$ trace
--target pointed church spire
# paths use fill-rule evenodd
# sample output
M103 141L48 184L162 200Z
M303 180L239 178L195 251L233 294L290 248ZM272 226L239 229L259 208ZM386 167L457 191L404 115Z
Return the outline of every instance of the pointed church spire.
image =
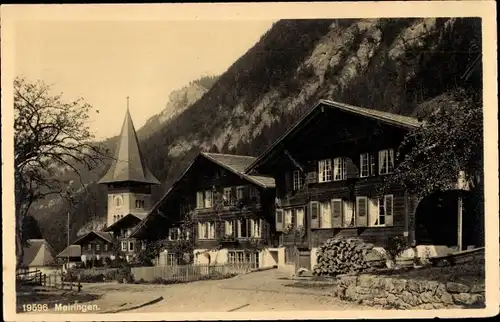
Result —
M118 182L134 182L152 184L160 184L160 182L151 174L144 161L142 153L140 149L139 143L129 110L129 97L127 97L127 109L124 121L122 126L121 133L117 141L117 145L111 165L107 172L98 183L103 184Z

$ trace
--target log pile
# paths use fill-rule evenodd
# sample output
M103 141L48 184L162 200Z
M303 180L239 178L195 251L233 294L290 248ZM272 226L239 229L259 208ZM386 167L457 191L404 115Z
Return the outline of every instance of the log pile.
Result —
M320 276L333 276L342 274L357 273L378 266L378 261L367 260L368 255L372 254L374 245L365 243L359 239L351 238L337 238L328 240L318 248L317 257L317 263L313 269L313 274Z

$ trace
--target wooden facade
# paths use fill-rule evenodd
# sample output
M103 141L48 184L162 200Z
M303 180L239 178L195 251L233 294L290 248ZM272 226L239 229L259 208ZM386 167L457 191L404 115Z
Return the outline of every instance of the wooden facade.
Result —
M87 261L98 261L104 264L104 260L113 256L113 240L111 235L107 233L100 232L96 232L92 231L81 237L72 244L75 245L80 245L81 251L82 260Z
M146 245L145 242L132 237L130 236L145 216L130 214L128 214L110 226L103 231L111 233L113 237L119 244L120 251L129 258L134 257L140 250L144 249Z
M152 211L133 235L138 238L146 238L150 240L168 239L167 251L175 252L179 249L175 243L186 243L186 239L194 242L193 248L197 250L211 251L223 248L230 250L248 250L258 245L265 247L272 244L274 227L274 179L247 175L241 172L255 159L251 157L217 154L201 153L192 163L171 189ZM190 222L191 226L188 230L186 221Z
M414 211L414 198L408 195L402 187L394 186L382 189L384 179L392 174L392 170L396 165L396 155L398 148L406 133L412 128L416 126L416 122L403 117L400 122L380 117L373 117L363 109L337 108L321 102L313 109L273 146L248 168L249 173L258 173L275 176L277 201L276 226L283 232L282 241L287 246L295 245L298 249L309 250L317 247L329 238L338 237L358 237L377 246L383 246L389 236L406 236L412 243L414 234L411 222ZM303 232L298 234L301 226Z

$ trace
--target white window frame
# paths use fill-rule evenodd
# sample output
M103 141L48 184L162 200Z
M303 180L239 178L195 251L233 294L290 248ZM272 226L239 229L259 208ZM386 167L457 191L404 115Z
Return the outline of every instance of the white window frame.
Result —
M295 213L295 226L296 228L305 227L305 218L306 220L305 213L305 207L298 207L294 209ZM299 225L299 211L302 211L301 219Z
M100 244L97 243L96 246L96 251L100 251Z
M361 153L360 156L360 177L362 178L371 176L370 175L370 153L366 152L367 153Z
M379 175L383 175L392 173L394 169L394 150L392 149L384 149L379 151L378 155L379 163ZM386 165L386 167L383 166Z
M295 170L292 172L293 190L295 191L301 189L304 185L304 179L303 174L301 170Z
M332 168L332 160L330 159L326 159L318 161L318 182L322 183L325 182L331 182L333 177Z
M141 248L142 250L146 250L147 248L147 243L145 241L141 241Z
M232 195L232 188L230 187L224 187L223 190L223 203L225 206L229 206L233 204Z
M181 234L180 228L169 228L168 235L168 240L172 241L176 241L180 240L180 232ZM175 239L171 238L171 233L175 231L177 234L177 238Z
M237 186L236 189L236 199L239 201L244 199L245 191L245 186Z
M345 180L346 178L346 161L345 157L338 157L333 159L333 181L338 181Z
M126 250L127 252L127 246L128 246L126 241L122 241L121 244L121 250L125 252Z
M319 202L319 223L318 228L322 229L326 229L333 228L332 208L332 206L330 200L326 201L323 201ZM325 216L329 218L330 225L326 227L323 226L323 220L324 216ZM326 204L329 209L329 211L324 212L324 207Z
M392 213L388 216L393 216L394 210L394 196L391 194L387 195L385 195L377 199L378 201L377 209L377 213L375 214L377 217L377 223L371 226L374 227L383 227L387 226L387 214L388 198L390 197L392 203L390 208ZM381 225L381 218L383 218L383 222ZM383 210L383 214L381 213L381 209Z
M291 208L287 208L289 209L284 209L283 214L283 222L284 228L287 228L288 226L293 224L293 209Z
M262 236L262 220L260 219L251 219L251 237L254 238L261 238Z
M198 223L198 235L199 239L204 240L208 240L215 239L215 223L210 221L206 221L208 222L202 222Z
M224 223L224 231L226 236L233 235L231 236L235 236L234 221L232 220L226 220Z
M213 194L212 190L205 190L204 197L204 208L211 208L213 204Z
M92 250L92 245L90 242L87 247L87 250L90 251Z

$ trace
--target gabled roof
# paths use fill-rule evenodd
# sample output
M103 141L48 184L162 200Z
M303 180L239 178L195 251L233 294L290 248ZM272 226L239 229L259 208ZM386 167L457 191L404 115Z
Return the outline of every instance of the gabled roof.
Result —
M113 241L113 238L111 234L107 232L95 231L91 231L78 238L73 244L73 245L77 244L91 234L95 234L98 237L110 243L114 242Z
M102 231L107 232L112 231L114 227L118 226L119 225L129 218L133 217L138 219L140 221L144 219L147 215L148 214L134 214L130 213L126 215L118 220L108 227L107 227Z
M248 156L234 155L214 153L210 153L200 152L203 156L224 168L233 173L240 176L249 181L264 188L275 188L275 181L272 177L253 175L249 175L245 173L246 168L255 161L255 157Z
M382 111L365 108L328 100L322 99L304 115L283 135L271 145L268 149L246 168L245 172L250 173L279 146L281 145L283 140L295 132L312 117L315 112L322 108L328 108L335 109L368 118L374 119L387 124L408 129L413 129L418 127L421 123L415 118Z
M81 246L79 245L70 245L55 257L61 258L74 257L80 257L81 255Z
M275 180L271 177L255 175L249 175L243 172L255 159L255 157L248 156L213 153L200 152L196 158L190 163L186 169L180 176L171 186L164 195L153 207L146 217L131 234L132 237L144 226L147 220L167 198L173 190L182 180L187 174L193 166L200 158L204 158L220 166L254 184L266 188L275 188Z
M28 245L24 247L24 253L22 261L22 266L43 266L49 264L53 260L52 251L53 251L51 247L46 240L42 239L30 239L27 241Z
M151 174L144 161L135 129L128 108L122 126L121 133L118 139L117 145L111 165L106 174L100 179L98 183L103 184L117 182L123 182L128 181L152 184L160 184L160 182Z

